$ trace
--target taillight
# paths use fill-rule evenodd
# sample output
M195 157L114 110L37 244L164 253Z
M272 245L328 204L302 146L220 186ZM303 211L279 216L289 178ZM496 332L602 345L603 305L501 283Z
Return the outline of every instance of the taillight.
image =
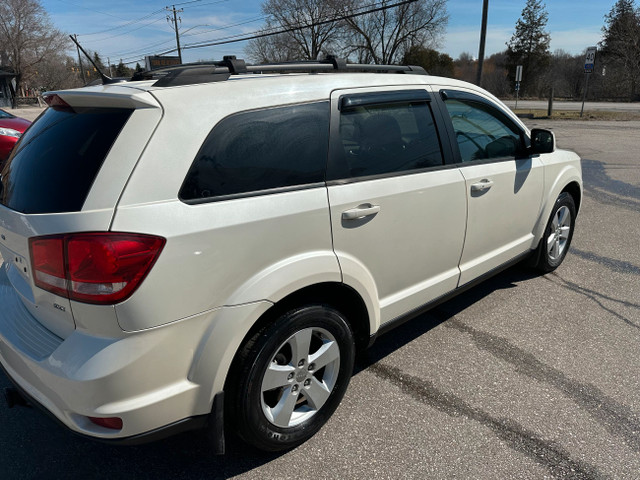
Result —
M60 236L51 236L53 237L35 238L30 239L31 262L35 284L39 287L61 296L67 296L67 286L65 270L64 251L64 239Z
M99 304L112 304L120 302L129 297L141 283L157 259L165 243L165 238L147 235L110 232L96 232L47 236L30 238L30 250L34 281L37 286L53 293L81 302Z

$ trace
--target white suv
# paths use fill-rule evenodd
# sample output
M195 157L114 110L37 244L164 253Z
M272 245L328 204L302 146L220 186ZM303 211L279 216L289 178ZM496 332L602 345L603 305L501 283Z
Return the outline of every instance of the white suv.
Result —
M498 99L472 84L426 75L420 68L349 65L335 59L319 63L249 66L231 57L213 65L183 66L159 72L156 78L49 93L49 107L23 136L1 173L0 200L0 251L4 260L0 276L0 363L17 388L7 390L8 401L38 404L74 432L98 439L131 443L197 427L209 428L216 452L224 450L224 423L260 449L277 450L295 446L312 436L335 411L348 385L357 349L366 347L380 334L509 265L526 258L542 272L554 270L567 254L582 193L580 158L576 154L556 149L552 132L528 129Z

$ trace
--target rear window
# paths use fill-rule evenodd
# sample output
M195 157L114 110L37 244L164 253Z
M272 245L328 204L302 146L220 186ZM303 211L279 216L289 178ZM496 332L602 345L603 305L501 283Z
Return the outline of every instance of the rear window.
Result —
M57 109L49 108L24 134L2 171L0 186L0 203L13 210L28 214L56 213L80 211L101 166L116 138L133 110L110 108L89 108Z

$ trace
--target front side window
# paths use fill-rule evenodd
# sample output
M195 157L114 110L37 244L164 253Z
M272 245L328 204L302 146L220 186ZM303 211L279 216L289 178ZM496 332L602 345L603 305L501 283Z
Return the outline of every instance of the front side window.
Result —
M226 118L213 128L198 153L188 173L180 192L180 199L187 201L200 201L216 197L221 197L324 182L328 145L329 119L329 102L281 107L258 111L243 112Z
M509 122L504 115L497 110L483 103L467 100L447 99L445 103L453 125L462 161L467 162L478 160L505 158L514 158L522 148L521 134L516 127Z
M421 169L443 165L443 158L436 128L428 102L409 102L403 103L378 104L343 108L340 115L340 139L342 149L338 149L344 156L348 177L358 177L395 173Z

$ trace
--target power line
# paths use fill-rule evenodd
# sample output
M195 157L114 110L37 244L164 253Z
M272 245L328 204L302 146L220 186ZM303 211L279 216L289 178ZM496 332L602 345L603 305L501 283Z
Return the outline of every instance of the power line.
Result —
M121 25L96 32L86 33L78 35L84 37L96 35L113 31L118 29L125 28L131 25L138 23L151 17L156 14L164 12L164 9L160 9L137 19L133 20Z
M207 47L252 40L305 29L307 28L319 26L338 21L356 17L389 9L416 2L418 0L406 0L391 5L387 5L367 10L362 12L346 15L342 15L308 25L299 25L288 28L270 32L257 33L246 37L224 40L220 40L207 43L189 44L182 47L183 50L190 49ZM174 50L162 53L170 53L176 50Z
M166 9L162 8L147 15L119 26L100 31L81 35L86 36L109 32L138 23L159 13L163 13ZM118 53L110 54L109 56L117 57L166 44L172 42L172 40L165 41L154 43L150 45L137 48ZM92 40L93 43L97 43L123 35L152 25L163 19L157 19L142 26L123 32L103 38ZM204 0L193 0L185 2L173 4L176 6L198 3L198 5L188 6L184 8L192 8L223 3L230 1L231 0L217 0L212 2L200 3ZM241 22L232 26L243 24ZM194 35L202 34L203 32Z
M123 51L114 53L109 53L108 56L117 57L122 57L134 54L138 56L137 52L143 51L147 51L153 48L173 42L175 41L172 39L168 40L165 40ZM232 24L228 24L215 28L195 33L189 33L181 34L181 37L189 37L226 29L251 23L264 19L266 17L262 16L260 17L256 17L252 19ZM155 23L163 19L158 19L152 23ZM201 25L204 26L211 26L209 25ZM190 28L196 28L195 26Z
M404 0L391 5L383 5L383 1L379 1L366 6L357 8L351 13L344 15L338 15L329 19L309 25L298 24L285 29L281 29L277 26L264 29L247 34L238 34L207 41L188 44L181 47L181 50L201 48L240 42L301 30L338 21L356 17L389 9L412 3L418 0ZM139 52L138 54L127 56L122 58L124 64L132 64L144 60ZM153 47L162 45L172 42L169 40L146 46L141 49L146 52ZM252 22L247 21L221 27L211 31L221 30L242 24ZM119 54L109 55L116 58L122 55L140 51L140 49L135 49ZM178 51L174 48L157 54L164 55ZM198 35L208 32L200 32L192 35ZM359 12L362 8L368 8L367 10ZM125 62L125 61L131 59L135 60ZM197 3L195 1L186 3ZM221 3L218 1L212 3ZM381 5L377 7L373 6Z
M187 8L198 8L204 6L213 5L223 3L230 1L231 0L217 0L215 1L214 1L202 4L194 5L190 7L184 7ZM202 1L203 0L192 0L192 1L180 3L176 3L175 6L179 6L188 4L195 3Z
M224 30L234 27L256 22L262 20L266 18L265 16L256 17L245 21L238 22L233 24L229 24L210 29L202 31L195 33L185 33L181 34L182 38L186 37L202 35L202 34L209 33L217 31ZM203 26L214 26L212 25L200 25ZM191 28L196 28L195 26Z
M100 14L109 16L122 20L122 18L117 16L110 13L104 12L89 8L79 4L66 0L58 0L59 2L68 4L80 8Z
M113 35L97 39L93 39L92 42L94 43L98 43L114 38L120 37L120 36L134 32L143 28L145 28L157 23L163 20L163 18L158 18L158 19L135 28L130 30Z

